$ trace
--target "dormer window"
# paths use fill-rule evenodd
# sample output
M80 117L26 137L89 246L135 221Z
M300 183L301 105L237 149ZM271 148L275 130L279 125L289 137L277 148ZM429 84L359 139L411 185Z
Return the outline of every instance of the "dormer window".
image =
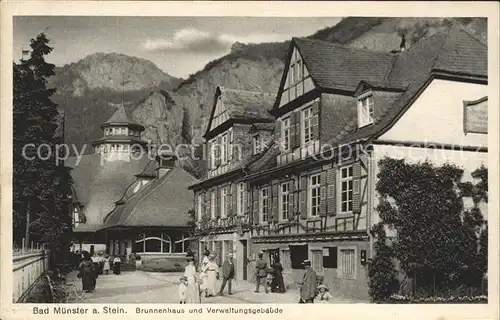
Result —
M373 97L371 93L368 93L358 97L358 123L359 127L362 127L373 123L374 121L374 106Z
M259 154L262 150L262 143L261 138L259 134L255 134L253 137L254 155Z

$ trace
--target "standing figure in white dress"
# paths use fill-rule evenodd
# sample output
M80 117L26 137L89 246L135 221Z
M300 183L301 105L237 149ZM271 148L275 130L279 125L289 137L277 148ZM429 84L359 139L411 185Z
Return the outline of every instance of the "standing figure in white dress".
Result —
M209 262L203 268L204 278L204 282L205 296L208 297L217 295L217 291L216 282L219 276L219 268L215 260L215 256L212 252L209 257Z
M186 298L186 303L201 303L199 278L194 263L194 257L188 256L187 258L188 264L185 269L184 276L187 280L187 286L185 294Z

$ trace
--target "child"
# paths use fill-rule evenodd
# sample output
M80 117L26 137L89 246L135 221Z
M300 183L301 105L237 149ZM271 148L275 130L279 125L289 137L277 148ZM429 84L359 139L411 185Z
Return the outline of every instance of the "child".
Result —
M180 304L186 304L186 298L187 282L188 280L186 276L182 276L180 279L179 290L179 294Z
M318 294L315 299L317 301L321 303L326 303L330 301L333 297L328 291L328 287L326 287L323 283L316 288L319 290Z
M103 272L107 275L109 274L110 266L109 257L107 254L104 259L103 270Z

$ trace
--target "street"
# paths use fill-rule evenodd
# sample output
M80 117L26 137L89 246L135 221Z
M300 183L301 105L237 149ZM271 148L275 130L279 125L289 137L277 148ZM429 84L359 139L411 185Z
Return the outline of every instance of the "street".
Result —
M96 290L91 293L84 293L84 303L179 303L178 294L178 284L181 273L158 273L138 271L130 271L128 272L123 272L119 275L110 274L108 275L100 275L97 280ZM282 294L274 293L254 293L255 288L253 284L246 281L235 281L233 284L233 291L234 295L227 295L227 286L224 296L219 296L207 298L202 298L202 303L213 304L236 303L297 303L299 299L298 291L292 290ZM81 289L81 280L77 278L75 271L67 276L67 284L74 283L79 291ZM351 303L356 301L350 301L334 296L334 301L331 303ZM219 279L218 286L219 288L221 283Z

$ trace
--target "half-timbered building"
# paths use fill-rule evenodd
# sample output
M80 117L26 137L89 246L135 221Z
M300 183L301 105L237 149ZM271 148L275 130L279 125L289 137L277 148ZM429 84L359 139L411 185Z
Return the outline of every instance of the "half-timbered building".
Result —
M254 92L217 87L207 130L204 136L208 146L208 171L205 178L190 187L195 193L195 207L197 224L196 233L199 238L200 247L198 251L200 260L206 248L215 252L220 266L228 253L233 253L236 267L236 276L240 279L248 279L248 260L249 240L248 225L249 221L248 198L247 186L243 181L246 174L245 169L246 164L261 156L266 147L272 139L272 133L274 129L274 119L269 112L275 99L275 95L259 92Z
M455 24L450 30L427 37L410 48L389 52L381 52L352 48L318 40L293 38L278 93L271 112L276 120L274 140L259 157L253 159L246 164L241 176L248 193L248 217L245 234L251 244L250 256L263 251L269 261L279 257L285 268L285 281L292 286L302 275L302 260L310 259L312 266L332 290L349 298L368 298L367 261L373 254L370 228L380 220L376 211L378 195L375 189L378 169L378 160L386 156L411 161L423 161L429 158L437 164L449 162L464 167L464 179L471 179L471 174L482 164L487 165L487 46Z

